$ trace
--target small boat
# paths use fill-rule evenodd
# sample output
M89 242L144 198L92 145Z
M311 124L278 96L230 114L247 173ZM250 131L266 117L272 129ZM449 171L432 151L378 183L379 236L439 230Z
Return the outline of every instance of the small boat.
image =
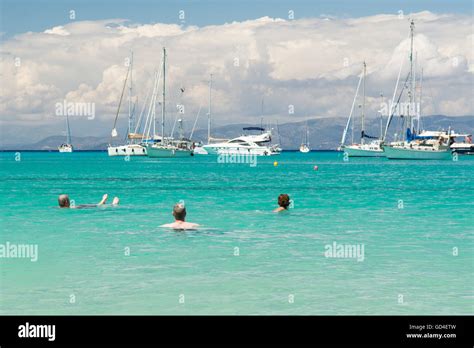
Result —
M208 123L208 129L207 144L203 145L194 146L193 153L201 155L244 155L267 156L279 154L281 150L278 145L268 146L265 144L271 142L272 136L271 131L267 131L262 127L244 127L243 131L259 131L260 134L245 134L233 139L222 139L211 137L211 108L212 74L209 83L209 100Z
M307 153L311 151L310 150L309 147L305 144L301 144L303 145L300 145L299 151L303 153Z
M356 90L351 109L345 129L344 129L340 145L338 150L343 151L350 157L384 157L384 152L381 146L382 142L382 136L379 138L368 135L365 131L365 92L366 70L366 62L363 63L363 69ZM361 130L360 143L354 143L354 126L355 120L353 117L355 103L358 96L360 87L363 81L363 100L361 105L358 106L361 108ZM351 145L345 145L347 135L349 128L351 125L352 135ZM366 139L371 141L366 142Z
M58 147L58 151L62 153L72 153L73 151L73 146L71 143L71 137L70 132L69 119L67 114L66 116L67 126L67 130L66 143L62 144Z
M408 141L395 142L382 146L385 152L385 156L389 159L401 159L424 160L448 160L452 158L452 154L448 144L449 137L428 135L421 133L417 139L412 141L406 142ZM424 139L420 137L427 137Z
M474 155L474 145L472 142L472 135L468 134L459 134L455 136L458 137L464 137L463 141L455 141L450 145L451 150L455 153L466 155Z
M411 41L409 58L410 62L410 70L407 75L404 85L399 94L397 105L401 105L399 102L405 91L408 93L408 108L405 116L399 112L399 127L403 130L400 135L395 134L395 140L389 143L385 143L382 145L385 155L389 159L420 160L448 160L452 158L452 152L450 146L452 142L453 135L450 129L447 132L443 131L420 131L421 117L421 83L423 74L421 72L420 81L420 95L417 97L416 86L413 43L414 33L414 21L410 21L410 41ZM384 138L385 139L389 127L393 119L394 113L392 111L387 121ZM400 78L401 68L398 76L394 94L395 98ZM415 111L416 102L419 97L418 112ZM415 121L417 121L417 127L415 127Z
M72 153L73 151L73 146L70 144L61 144L58 148L59 152L64 153Z
M107 149L109 156L143 156L147 154L146 147L142 145L143 135L138 133L138 130L140 126L140 120L134 128L135 103L132 109L132 90L133 86L132 82L133 62L133 52L131 52L130 63L126 75L120 99L116 116L114 121L114 125L111 134L111 139L117 137L118 133L116 127L124 93L127 86L127 81L129 81L128 96L128 119L127 142L126 144L118 145L112 145L111 140ZM134 132L131 131L135 128Z
M178 139L174 139L173 137L164 137L165 129L164 130L166 110L165 108L166 104L166 56L167 56L165 47L163 47L162 70L162 100L161 105L162 109L161 122L161 132L162 136L159 142L146 143L147 157L158 158L189 157L194 155L193 148L194 144L191 140L184 137L183 134L182 119L178 120L180 134ZM152 128L151 124L154 124L154 113L149 129ZM156 104L156 95L157 87L155 90L154 101Z
M159 143L147 146L147 155L150 157L160 158L173 157L188 157L193 156L193 151L188 146L188 141L176 141L171 143L169 143L162 145Z
M209 95L207 119L208 132L207 137L207 143L209 144L213 138L211 138L211 111L212 89L212 74L210 74L209 85ZM202 142L198 142L200 143L194 145L193 150L193 154L200 155L209 155L209 153L204 149L204 145ZM195 125L196 125L198 117L199 117L199 111L198 113L195 121ZM194 131L194 126L190 136L191 139ZM221 140L215 140L218 141L225 141L228 139L223 139Z
M341 149L350 157L384 157L385 155L381 145L382 144L381 140L374 140L370 142L362 144L354 144L345 146Z
M308 136L309 132L308 129L308 125L306 121L305 130L305 136L301 145L300 146L299 151L303 153L307 153L310 152Z

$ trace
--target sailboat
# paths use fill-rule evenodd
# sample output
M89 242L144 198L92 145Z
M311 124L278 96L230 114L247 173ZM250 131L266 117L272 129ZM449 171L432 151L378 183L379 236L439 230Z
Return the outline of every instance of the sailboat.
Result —
M381 139L366 134L365 129L365 92L366 70L366 64L364 61L363 65L363 69L357 86L350 113L342 137L339 149L340 151L344 151L349 157L383 157L384 155L381 145ZM361 117L361 128L360 143L354 143L354 123L353 115L355 103L357 98L362 81L363 81L363 104L358 106L362 108ZM352 127L352 140L350 145L345 145L346 138L350 124ZM365 139L372 139L371 141L366 143Z
M70 128L68 115L66 113L67 130L66 143L62 144L58 147L59 152L64 153L72 153L73 151L73 146L71 143L71 141Z
M212 74L210 75L209 84L209 94L208 111L208 115L207 113L208 119L207 125L208 127L208 132L207 136L208 140L207 139L207 144L210 144L211 139L211 112L212 82ZM208 155L209 153L205 150L203 145L201 144L199 145L194 147L193 152L195 154L204 155Z
M138 141L142 139L142 134L137 133L140 126L140 122L138 122L133 132L132 131L134 124L134 117L136 102L134 107L132 109L132 90L133 86L132 82L133 62L133 51L131 55L120 99L116 116L114 121L114 125L111 134L111 138L117 137L118 133L116 127L125 89L127 85L127 81L129 81L128 94L128 120L127 143L125 144L114 146L109 143L108 150L108 156L142 156L146 155L146 148Z
M406 116L399 112L400 127L401 131L395 135L396 139L391 143L382 145L387 159L437 160L447 160L452 158L452 153L450 147L455 136L450 129L446 132L434 131L420 131L420 110L417 115L415 109L416 101L416 85L414 61L413 57L414 35L414 20L410 21L410 70L408 74L404 85L398 97L397 106L405 90L407 90L409 105ZM394 112L391 112L386 126L384 139L386 139L387 132L394 116ZM400 72L395 89L397 91L400 74ZM415 119L418 120L417 129L415 127Z
M305 129L305 136L303 141L301 145L300 146L299 151L303 153L307 153L310 152L308 136L309 135L308 124L306 120Z
M162 158L163 157L188 157L193 156L193 142L189 139L185 138L183 134L182 123L182 119L179 120L180 134L178 139L174 139L173 137L164 137L165 130L166 100L166 48L163 46L162 71L162 100L161 105L162 109L161 122L161 140L158 142L148 142L146 145L147 153L148 157Z

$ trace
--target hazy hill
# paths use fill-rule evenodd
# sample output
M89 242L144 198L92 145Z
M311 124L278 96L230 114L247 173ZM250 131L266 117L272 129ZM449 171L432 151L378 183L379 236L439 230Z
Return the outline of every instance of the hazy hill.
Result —
M310 147L313 149L335 149L338 147L345 124L347 120L344 118L317 118L308 121ZM450 127L457 132L466 132L472 134L474 131L474 116L469 116L451 117L440 115L423 117L423 128L433 130L446 130ZM301 143L305 130L305 122L292 122L290 123L280 124L277 131L276 125L273 126L274 142L279 143L285 149L297 149ZM65 140L65 136L50 136L40 141L32 144L17 144L5 146L0 146L0 150L57 150L57 147ZM72 136L72 142L76 150L106 150L109 139L108 136L100 137L82 137ZM234 124L212 129L212 136L219 138L230 138L238 136L242 134L242 128L246 126L255 126L255 124ZM380 133L380 126L377 120L367 120L367 134L378 136ZM200 129L195 131L193 139L205 141L207 138L207 129ZM355 140L359 133L358 129L355 133Z

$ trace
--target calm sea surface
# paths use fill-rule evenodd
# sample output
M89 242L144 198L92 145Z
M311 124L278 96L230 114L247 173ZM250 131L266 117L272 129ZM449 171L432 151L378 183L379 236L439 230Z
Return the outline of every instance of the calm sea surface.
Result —
M17 162L14 153L0 153L1 216L0 244L38 244L38 259L0 258L0 314L326 314L474 314L474 270L474 157L459 157L459 161L391 161L384 159L352 159L344 163L342 154L326 152L287 153L271 158L259 158L255 168L245 164L218 164L216 157L202 156L183 159L111 158L105 153L23 153ZM183 199L188 211L188 220L203 225L199 231L175 232L158 227L172 221L172 205ZM67 192L76 204L97 203L104 193L121 198L121 206L78 210L57 208L57 195ZM335 244L364 246L363 260L325 257L326 246ZM279 193L289 193L295 208L280 214L272 213Z

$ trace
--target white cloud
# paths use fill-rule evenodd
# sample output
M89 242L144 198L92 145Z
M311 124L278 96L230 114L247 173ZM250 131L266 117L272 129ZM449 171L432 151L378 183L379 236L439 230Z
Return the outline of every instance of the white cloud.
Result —
M216 123L259 122L261 98L265 97L265 113L268 121L278 119L282 122L317 116L345 116L349 111L362 62L366 60L368 69L367 92L371 111L375 116L380 92L391 97L401 61L408 56L409 40L408 16L384 15L349 19L315 18L290 21L265 17L260 19L201 27L185 27L173 24L131 24L123 19L73 22L37 33L24 33L3 42L0 63L2 75L0 111L3 125L62 125L62 121L52 117L55 102L64 100L96 103L97 125L102 127L114 117L126 69L124 62L132 48L134 52L135 62L134 78L136 95L143 101L155 70L160 63L162 45L168 48L168 88L170 114L175 103L184 103L191 123L200 105L207 109L207 81L210 73L214 73L213 111ZM415 44L418 64L423 70L427 99L426 112L453 115L474 114L471 98L474 67L472 19L469 15L440 15L426 12L410 15L416 22ZM288 104L295 105L295 115L288 115ZM91 130L91 124L84 120L83 130ZM186 86L186 91L181 97L178 89Z

